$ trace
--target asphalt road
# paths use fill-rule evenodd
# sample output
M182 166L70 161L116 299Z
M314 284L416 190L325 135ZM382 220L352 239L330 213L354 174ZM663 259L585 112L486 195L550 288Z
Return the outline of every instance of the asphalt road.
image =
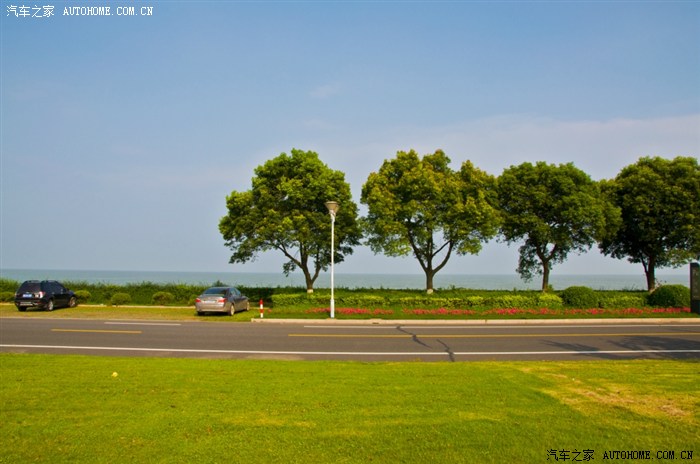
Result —
M88 320L74 319L2 318L0 322L0 352L81 354L85 355L257 359L390 361L559 360L626 359L654 358L700 359L700 321L693 320L653 322L585 323L578 322L521 324L445 324L438 322L417 322L387 323L323 321L290 323L245 323Z

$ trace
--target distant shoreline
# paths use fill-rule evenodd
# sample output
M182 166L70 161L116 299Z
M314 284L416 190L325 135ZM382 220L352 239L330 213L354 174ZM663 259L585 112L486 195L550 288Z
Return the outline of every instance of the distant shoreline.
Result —
M305 287L304 276L299 272L286 277L283 273L229 272L140 271L102 270L0 269L0 278L20 281L38 279L49 279L62 281L117 284L134 284L146 282L159 283L208 284L218 281L240 286L271 287ZM435 278L435 288L463 288L493 290L538 290L542 282L537 278L527 283L514 274L438 274ZM604 274L596 275L560 274L552 273L549 280L556 291L575 285L587 286L597 290L646 290L646 281L643 274ZM335 273L335 284L337 288L369 288L420 289L425 287L425 276L421 274L377 274ZM656 279L663 284L681 284L689 286L689 273L680 273L658 274ZM330 275L324 272L316 281L314 288L330 288Z

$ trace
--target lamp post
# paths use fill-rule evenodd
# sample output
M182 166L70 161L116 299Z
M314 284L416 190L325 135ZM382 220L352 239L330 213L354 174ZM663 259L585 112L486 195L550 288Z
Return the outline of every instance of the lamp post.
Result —
M338 202L334 201L327 201L325 204L330 214L331 218L331 287L330 310L330 317L335 318L334 286L334 227L336 214L339 208Z

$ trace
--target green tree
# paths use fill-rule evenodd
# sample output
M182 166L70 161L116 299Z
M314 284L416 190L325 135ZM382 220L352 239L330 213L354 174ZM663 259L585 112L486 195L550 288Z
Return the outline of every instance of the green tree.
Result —
M525 241L519 250L519 263L517 271L524 280L531 280L535 274L542 275L542 291L546 291L549 285L550 272L554 264L563 262L570 252L582 252L590 248L606 229L606 224L613 224L618 213L601 195L599 185L586 174L571 163L556 165L540 162L536 164L526 163L506 169L498 179L498 192L503 218L501 234L508 243Z
M634 164L623 168L616 178L605 184L604 191L621 210L622 224L615 232L603 239L599 245L602 252L618 259L627 258L630 263L642 263L646 277L648 289L653 290L656 285L655 269L665 267L679 267L700 255L700 169L697 158L687 157L677 157L672 160L655 157L643 157Z
M345 181L344 173L333 170L320 161L316 153L292 149L290 156L284 153L256 168L251 190L242 192L233 191L227 198L228 214L220 220L219 229L232 253L230 263L243 263L255 260L257 253L278 249L288 260L282 267L286 275L298 268L302 270L306 282L307 292L312 293L314 283L321 271L328 269L331 257L330 248L331 221L325 204L326 200L335 200L341 205L336 215L335 262L341 262L353 251L352 246L359 244L361 234L357 220L357 206L351 199L350 187Z
M368 206L368 215L363 221L368 244L375 253L383 252L389 256L405 256L411 253L418 261L426 276L426 291L432 294L434 276L445 266L453 253L460 255L479 252L483 242L496 235L498 228L498 213L496 207L492 205L494 178L476 168L469 162L464 163L460 171L455 173L449 166L450 160L441 150L420 159L416 151L398 152L396 158L385 161L378 172L371 173L363 186L361 202Z

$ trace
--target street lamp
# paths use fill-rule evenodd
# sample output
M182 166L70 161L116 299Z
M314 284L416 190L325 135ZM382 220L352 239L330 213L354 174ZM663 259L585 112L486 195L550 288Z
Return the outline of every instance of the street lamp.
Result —
M331 286L330 313L331 318L335 318L334 286L334 227L336 214L339 208L338 202L334 201L327 201L325 204L330 214L331 218Z

